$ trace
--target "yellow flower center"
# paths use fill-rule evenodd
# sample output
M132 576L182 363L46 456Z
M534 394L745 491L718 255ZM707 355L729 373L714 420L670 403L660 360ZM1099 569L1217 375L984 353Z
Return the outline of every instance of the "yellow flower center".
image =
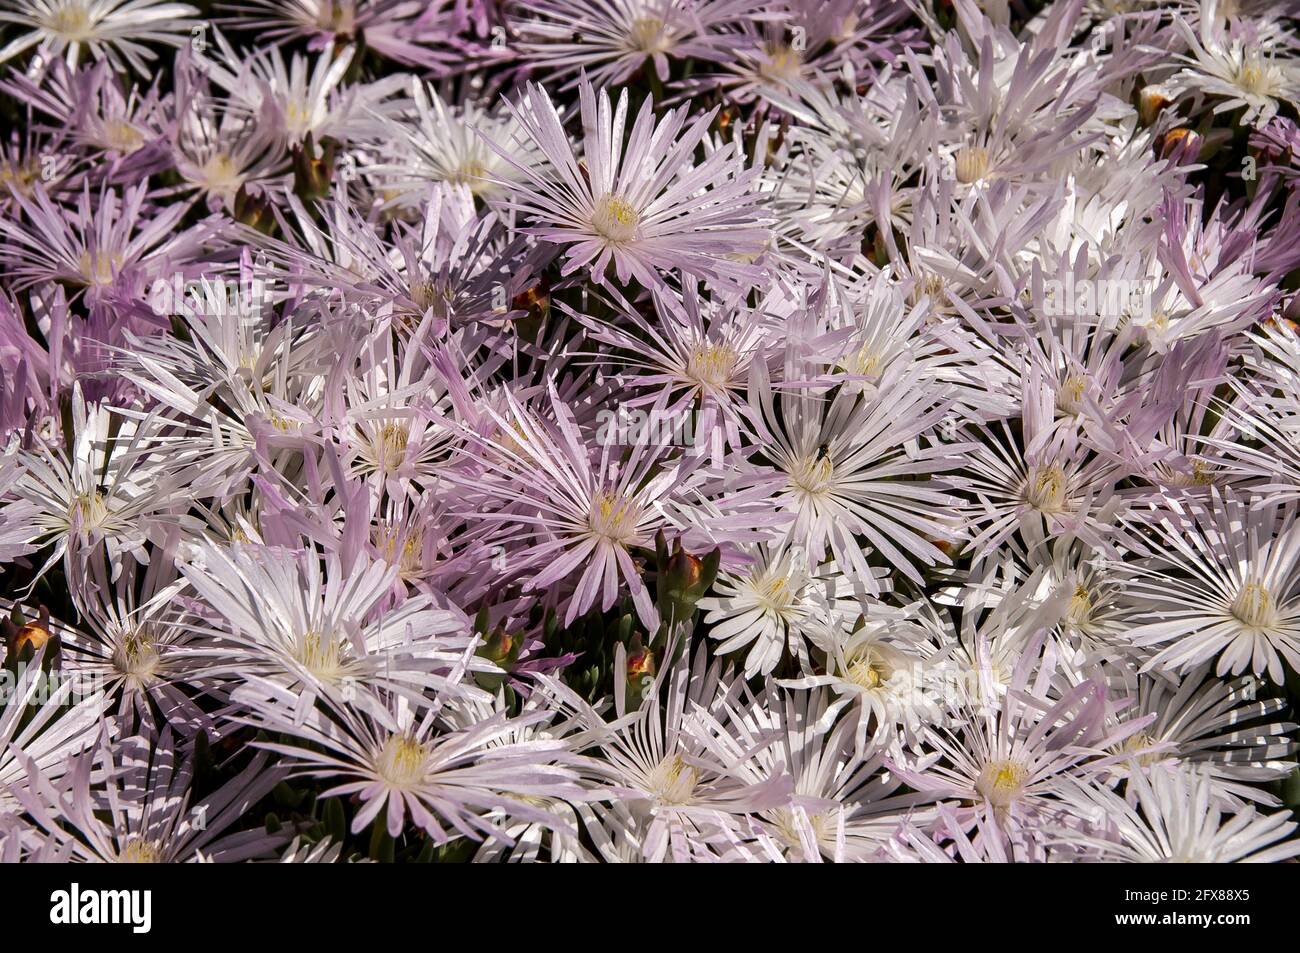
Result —
M760 64L759 69L760 76L767 79L782 82L797 78L801 71L803 60L801 53L783 44L770 46L765 61Z
M216 154L209 158L199 170L199 183L209 192L221 194L235 193L244 181L244 175L231 157L224 154Z
M638 211L624 198L615 194L608 194L598 199L592 217L592 226L596 232L611 242L617 244L629 242L635 239L640 218Z
M86 285L103 287L112 284L115 272L121 270L123 263L123 256L87 251L80 254L78 263L80 275Z
M870 383L879 379L884 363L884 357L867 345L845 360L843 366L846 373L856 376L868 378Z
M161 862L162 852L158 844L138 838L131 838L119 853L117 859L119 863L150 864Z
M376 772L393 787L410 787L425 779L428 753L428 746L420 743L408 735L395 735L390 736L385 742L377 759Z
M879 688L893 676L894 669L879 651L870 646L865 646L847 658L844 675L847 680L864 689L871 690Z
M1272 627L1277 624L1277 613L1274 599L1271 593L1264 585L1252 582L1244 585L1231 606L1231 614L1244 625L1256 629L1264 629Z
M1140 766L1149 766L1160 762L1166 755L1145 750L1155 745L1155 739L1150 735L1144 732L1138 732L1126 739L1122 747L1123 752L1127 754L1135 754L1139 752L1146 752L1137 755L1136 760Z
M447 175L447 181L452 184L465 185L474 193L491 184L486 180L487 170L483 163L475 159L467 159Z
M288 99L284 105L284 117L285 129L291 138L300 138L312 129L315 117L311 106L302 99Z
M970 184L984 178L988 172L990 156L986 148L967 145L958 150L954 158L955 172L958 181L964 184Z
M295 659L314 675L326 681L336 681L343 673L347 651L347 647L344 641L332 635L315 630L310 630L299 637L294 654Z
M139 130L129 123L119 119L114 119L105 123L103 130L103 145L114 152L129 153L136 151L143 144L144 136Z
M783 808L776 811L772 816L773 824L778 836L785 845L791 848L801 848L803 844L802 832L811 832L814 842L819 845L832 845L835 828L833 818L824 813L805 817L801 821L791 809Z
M791 588L789 576L782 573L770 573L751 581L751 588L760 606L767 610L780 613L790 608L794 600L794 593Z
M151 635L144 631L136 629L126 633L113 651L112 662L115 669L124 675L138 680L151 678L156 672L159 662L159 655Z
M1031 470L1024 487L1024 498L1028 504L1043 513L1058 514L1066 510L1068 481L1061 467L1053 465L1048 467L1036 467Z
M317 23L322 29L343 36L349 36L355 31L355 0L322 0L318 8Z
M1274 84L1271 72L1266 64L1262 64L1254 57L1246 56L1236 71L1235 82L1245 92L1257 95L1268 95L1272 92Z
M736 351L726 344L705 343L695 347L688 359L686 371L688 377L702 385L714 388L723 388L731 383L738 358Z
M1087 375L1079 374L1074 374L1067 377L1062 383L1057 393L1057 408L1067 415L1076 415L1080 413L1087 383Z
M272 413L267 418L268 423L276 430L285 433L291 432L297 428L297 422L291 419L276 413Z
M399 469L405 460L409 438L409 429L405 424L390 423L382 426L372 441L372 449L376 469L382 472L390 473Z
M628 37L628 44L631 49L649 54L664 53L672 47L672 42L663 20L653 17L638 17L631 25Z
M32 187L40 176L40 166L35 160L24 163L14 163L6 162L0 163L0 187L9 186L25 196L30 196L33 191Z
M833 461L828 453L802 456L793 461L788 471L789 484L802 494L810 496L822 496L831 488L834 475Z
M933 308L941 309L950 305L950 300L946 290L945 281L941 276L931 273L925 273L917 278L910 296L914 305L924 299L928 298Z
M984 766L976 783L976 789L989 803L998 808L1004 808L1020 798L1029 775L1028 769L1018 762L1007 760L991 761Z
M640 512L635 503L608 491L601 491L593 498L589 514L588 526L591 533L620 545L629 542L635 538Z
M70 0L61 4L46 17L42 24L48 31L57 35L67 42L84 42L94 37L94 25L86 4L77 0Z
M686 764L679 755L674 754L661 761L650 773L647 787L662 805L685 805L691 803L698 779L695 769Z
M68 517L71 529L78 530L102 529L108 520L109 512L102 494L97 491L78 494L70 501Z
M384 561L391 564L396 563L399 567L399 576L408 579L419 575L423 568L423 530L417 527L406 533L397 529L380 527L374 531L374 543Z
M1214 468L1203 459L1197 458L1192 460L1191 469L1191 480L1194 485L1211 485L1215 483L1217 478L1214 472Z
M1085 625L1090 620L1093 604L1088 589L1082 585L1076 585L1072 596L1065 614L1066 622L1077 627Z

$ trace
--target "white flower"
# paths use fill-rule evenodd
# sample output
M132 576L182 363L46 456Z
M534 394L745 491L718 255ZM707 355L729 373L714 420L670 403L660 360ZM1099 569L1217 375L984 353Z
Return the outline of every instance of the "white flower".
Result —
M1194 767L1134 774L1129 781L1137 805L1131 806L1105 786L1073 786L1068 797L1099 828L1099 834L1074 838L1101 851L1103 859L1112 862L1153 863L1271 863L1300 855L1300 841L1283 839L1297 827L1288 810L1262 815L1252 806L1234 808L1216 799L1212 780Z
M813 598L815 592L825 590L837 613L854 615L859 605L833 563L811 570L803 553L781 544L753 547L747 554L754 560L746 568L720 572L715 586L720 595L699 602L711 637L722 640L715 650L723 655L753 644L745 659L745 677L770 673L781 659L788 643L791 656L807 667L807 652L804 640L813 626L832 624L818 613L821 603Z
M1155 548L1143 559L1125 563L1123 569L1133 577L1125 585L1125 596L1132 608L1130 638L1136 646L1160 646L1143 668L1181 673L1217 656L1216 675L1265 674L1277 685L1284 681L1283 659L1293 669L1300 667L1300 525L1293 505L1264 497L1250 504L1233 494L1214 492L1203 502L1189 502L1187 511L1170 514L1148 524Z
M1211 18L1201 19L1199 37L1183 19L1175 18L1175 26L1193 54L1184 58L1190 65L1169 80L1169 85L1178 92L1195 91L1208 94L1220 100L1214 107L1215 114L1243 107L1242 124L1261 126L1277 113L1279 99L1294 101L1300 94L1300 64L1287 56L1283 48L1267 49L1244 37L1230 39L1221 33L1221 26Z
M138 73L145 74L156 55L146 44L157 43L178 47L190 41L190 30L199 24L195 17L200 11L189 4L143 0L7 0L0 12L0 21L16 24L28 30L0 50L1 63L35 46L37 54L47 61L62 56L70 67L78 64L84 47L95 60L105 59L119 70L127 64Z

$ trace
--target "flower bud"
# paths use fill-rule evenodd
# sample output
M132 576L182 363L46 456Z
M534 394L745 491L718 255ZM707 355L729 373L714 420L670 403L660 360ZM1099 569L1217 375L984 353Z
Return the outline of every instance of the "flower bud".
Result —
M37 620L24 621L16 606L10 618L3 621L3 634L6 646L6 664L30 660L36 652L50 642L53 636L50 626L50 618L48 609L42 605Z
M647 691L653 686L656 669L656 660L653 651L642 644L641 634L636 633L627 644L626 666L623 675L626 681L628 705L632 708L639 707Z
M269 234L274 230L275 224L270 200L262 192L251 193L245 185L235 194L233 216L235 220L265 234Z
M302 144L293 148L294 189L296 194L304 199L312 200L326 198L330 193L337 143L333 140L325 137L320 144L319 157L310 132Z
M488 637L484 645L480 647L477 654L504 668L514 661L518 655L523 641L516 638L502 629L498 630Z
M48 629L38 623L33 622L25 625L17 631L13 644L16 650L21 651L25 646L30 645L35 649L41 648L48 642L52 635Z
M727 106L719 111L715 121L716 130L723 135L727 134L733 125L740 116L740 111L734 106Z
M538 321L545 320L549 315L551 307L551 298L548 283L543 279L536 284L516 295L511 302L511 310L518 311L526 311L526 318Z
M646 678L653 678L656 671L656 663L653 651L646 647L642 647L628 654L627 665L627 678L630 683L637 683Z
M523 638L507 632L503 629L498 629L485 639L475 653L480 657L486 659L501 669L502 673L486 672L475 673L475 679L479 686L489 691L496 691L505 680L505 673L509 672L517 660L524 643Z
M1169 158L1177 153L1180 159L1194 160L1200 149L1201 137L1193 131L1185 127L1177 127L1167 132L1159 138L1157 146L1161 158Z
M1168 90L1161 86L1153 84L1145 87L1138 93L1138 112L1142 125L1149 126L1155 122L1160 113L1171 101L1168 94Z
M720 549L716 548L701 558L684 550L679 537L670 552L661 529L656 538L656 556L660 608L670 620L679 621L691 618L698 602L713 584L720 562Z
M683 550L678 550L671 555L667 564L669 586L672 590L684 592L689 591L699 585L703 572L703 563L700 558Z

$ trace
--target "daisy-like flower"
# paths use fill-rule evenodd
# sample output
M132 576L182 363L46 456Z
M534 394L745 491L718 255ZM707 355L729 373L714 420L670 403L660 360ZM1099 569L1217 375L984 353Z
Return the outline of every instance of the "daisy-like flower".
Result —
M950 806L941 804L936 809L938 819L933 832L918 826L909 820L900 824L893 837L886 843L876 859L884 862L901 863L1007 863L1025 858L1017 846L998 836L996 830L986 818L978 817L974 832L970 834Z
M289 147L301 146L310 135L316 143L325 138L347 141L357 135L381 131L380 117L391 107L382 102L401 83L398 76L372 83L344 88L343 80L356 54L355 47L327 45L313 61L297 53L287 61L278 47L250 55L234 49L223 34L216 34L215 50L208 50L202 66L205 76L229 95L232 106L241 107L280 134L278 138Z
M114 179L143 174L165 162L166 103L157 86L146 89L124 81L105 63L73 70L60 61L55 61L45 73L35 79L19 73L4 84L7 92L49 117L53 126L68 128L70 141L84 148L108 154L103 158L115 162Z
M1138 676L1136 704L1120 713L1122 717L1157 716L1143 731L1125 741L1133 749L1150 749L1151 753L1140 757L1138 768L1146 771L1167 770L1174 764L1194 766L1210 779L1216 796L1227 800L1238 799L1266 804L1276 803L1272 796L1252 784L1280 778L1294 770L1297 745L1291 738L1297 727L1292 722L1273 719L1287 708L1282 698L1258 698L1260 686L1252 675L1224 682L1212 676L1212 664L1206 663L1176 680L1151 672ZM1118 775L1134 768L1120 764L1113 769Z
M1192 54L1183 58L1189 65L1169 80L1170 87L1178 92L1193 91L1209 95L1219 100L1212 112L1218 113L1239 108L1244 110L1240 121L1245 125L1263 126L1276 115L1280 99L1293 101L1300 96L1300 63L1290 57L1286 49L1262 47L1257 37L1226 35L1222 24L1211 18L1201 19L1199 35L1181 18L1175 18L1174 25Z
M95 745L106 703L104 692L91 680L62 676L46 662L54 653L53 644L46 639L36 650L16 679L10 669L0 670L0 685L4 685L3 706L0 710L0 818L16 808L15 794L35 772L48 779L56 779L69 769L71 757Z
M1300 830L1281 809L1297 776L1300 618L1300 37L1275 0L944 0L223 0L0 0L0 605L0 860L598 862L1091 862L1109 859L1291 859Z
M597 86L606 87L626 83L637 70L650 63L660 81L668 80L670 59L725 61L731 50L739 44L735 33L725 28L750 16L753 9L736 0L616 0L607 3L594 0L546 0L535 3L511 3L510 28L521 37L523 50L536 64L562 78L582 72Z
M1177 770L1134 775L1129 782L1136 803L1132 806L1105 786L1072 786L1068 795L1082 813L1090 816L1100 833L1076 838L1099 851L1107 862L1152 863L1272 863L1300 855L1300 841L1285 839L1296 826L1288 810L1263 815L1252 806L1233 808L1216 798L1213 783L1204 772L1191 765Z
M970 547L978 561L1011 539L1029 553L1042 548L1055 536L1067 533L1098 550L1113 549L1114 528L1124 503L1115 493L1119 465L1112 459L1096 452L1085 440L1073 420L1057 421L1057 395L1044 385L1040 370L1033 366L1020 385L1024 400L1018 436L1004 419L995 426L970 428L969 435L981 437L966 462L970 475L963 488L976 499L968 508L973 538Z
M272 834L265 829L229 830L288 773L282 766L272 766L267 754L259 753L215 791L200 797L194 791L195 759L178 748L168 728L157 737L135 736L114 742L105 734L96 746L75 759L61 785L52 783L35 764L28 762L29 777L19 796L28 817L35 859L46 862L99 863L140 863L233 862L270 855L291 836L288 828ZM106 790L98 790L101 777Z
M300 706L321 695L332 697L353 693L361 686L385 686L397 691L418 692L417 686L441 687L469 642L468 622L460 611L434 608L428 595L409 599L388 613L380 605L393 586L398 566L358 557L345 576L341 560L331 554L323 561L313 552L294 552L268 547L204 543L180 568L206 605L210 621L200 629L217 643L189 653L203 660L206 677L259 675L294 688ZM486 661L474 667L492 669Z
M460 71L473 64L501 59L502 50L465 41L455 30L465 22L464 4L451 0L415 3L405 0L241 0L230 5L229 25L257 34L277 46L304 39L309 49L317 50L335 42L350 42L363 38L367 49L402 64L428 70L439 76Z
M262 680L252 680L239 694L240 701L251 713L243 719L260 727L289 734L297 744L262 742L260 746L294 762L294 775L337 780L321 797L359 795L361 804L350 829L357 834L377 819L393 838L401 834L407 816L440 845L459 835L476 840L503 833L492 819L492 812L507 810L515 817L562 828L563 821L548 811L526 804L526 798L583 798L574 772L566 766L568 747L559 739L504 740L521 728L550 717L547 711L536 711L511 720L504 711L463 728L438 730L438 705L420 711L399 697L360 708L332 702L301 715L294 692Z
M138 73L145 74L157 54L147 44L159 44L178 47L190 41L190 30L199 24L196 8L187 4L146 0L6 0L0 11L0 23L10 23L26 31L0 50L0 63L32 48L46 62L62 57L70 67L78 64L84 48L95 60L106 60L119 70L127 64Z
M201 223L178 233L176 228L187 210L184 203L171 204L165 211L149 216L145 213L147 182L120 193L106 188L94 195L87 183L72 211L56 205L38 185L31 199L17 193L14 198L23 212L23 218L0 217L0 233L8 244L1 256L15 278L15 288L26 288L43 281L66 281L95 304L114 294L141 299L152 282L190 264L201 250L203 241L216 231L216 222Z
M345 376L343 398L346 409L342 424L350 465L354 471L394 490L393 496L401 496L399 487L413 480L426 484L436 483L435 467L452 455L448 445L456 434L434 420L438 402L447 403L440 379L415 346L408 349L401 365L390 329L382 325L380 332L361 344L359 365L363 370Z
M1149 720L1135 720L1114 728L1105 726L1106 691L1099 681L1085 681L1053 700L1026 692L1042 637L1023 654L1012 683L995 712L980 712L969 705L955 726L925 730L923 750L938 757L928 757L923 753L895 760L895 769L904 782L916 790L930 793L935 800L956 797L975 806L961 811L964 818L986 813L1004 834L1014 834L1020 824L1034 824L1040 815L1055 808L1072 778L1085 780L1129 755L1108 755L1106 750L1141 730Z
M753 176L735 142L711 151L696 165L694 155L703 142L714 113L700 116L687 126L689 111L679 107L656 122L652 101L645 100L624 142L629 105L626 89L612 108L608 92L584 81L578 89L583 133L581 159L577 157L552 100L540 86L530 85L526 98L510 107L513 116L548 161L542 166L520 164L505 149L495 147L523 179L508 203L534 222L527 231L541 239L565 247L564 275L588 266L595 280L602 281L611 261L620 283L634 279L647 288L662 284L662 272L678 270L707 282L744 289L755 283L756 269L746 262L760 255L769 239L755 203Z
M279 131L275 106L269 97L258 96L256 108L219 90L213 77L202 66L187 62L177 73L180 114L172 135L173 159L175 167L187 186L206 198L210 207L233 209L235 197L242 191L275 189L289 169L289 158Z
M103 406L85 403L78 388L71 397L75 443L70 454L42 443L37 451L20 456L20 471L0 503L0 538L22 543L28 553L53 544L50 554L36 575L37 580L65 556L70 560L104 544L115 564L128 552L139 553L145 537L162 519L192 528L195 520L175 512L177 479L165 477L142 450L152 424L147 419L142 427L122 420Z
M527 810L522 814L514 812L508 799L503 806L489 815L501 828L502 836L485 838L474 854L475 863L501 862L524 863L545 860L552 863L572 863L590 859L578 836L580 821L577 811L591 794L587 789L594 767L588 760L570 750L564 758L565 767L575 772L583 792L581 799L572 802L565 800L560 787L551 795L511 794L511 799L519 801ZM562 718L559 710L549 704L544 693L532 692L522 706L522 714L546 713L544 719L512 718L509 723L512 730L490 743L491 747L512 748L534 742L549 744L563 740L582 726L576 721ZM498 692L490 701L468 697L450 699L442 711L444 722L456 729L468 729L496 717L509 708L504 692ZM539 819L538 810L545 812L545 819Z
M765 16L746 16L737 26L737 49L720 63L727 72L693 77L688 88L693 91L722 85L738 102L748 102L756 95L782 94L800 83L824 85L836 76L851 78L875 69L872 60L890 59L913 38L912 29L900 26L906 7L892 3L861 4L855 0L785 0Z
M628 667L627 652L620 642L615 667L617 720L611 723L567 687L548 679L543 682L580 722L589 740L588 754L600 755L596 768L609 793L616 796L626 810L604 815L616 831L621 827L648 862L687 861L694 855L715 853L721 843L727 851L744 839L742 826L745 813L786 806L792 789L789 775L778 771L758 779L745 763L773 741L773 733L762 731L757 739L734 724L735 706L744 682L724 680L719 662L708 665L704 652L697 652L693 663L684 655L656 678L636 709L627 708ZM608 827L602 839L611 839Z
M1054 634L1066 654L1080 660L1117 655L1131 657L1135 651L1128 634L1128 611L1122 599L1123 583L1112 559L1078 544L1077 540L1066 536L1052 545L1050 561L1039 557L1032 560L1029 578L1041 581L1041 590L1033 595L1045 605L1054 604L1060 612Z
M1249 671L1280 684L1284 681L1284 661L1293 670L1300 666L1300 521L1296 520L1295 505L1265 498L1248 503L1234 494L1213 492L1204 503L1192 502L1186 511L1157 514L1143 528L1151 534L1151 553L1122 567L1131 576L1124 593L1132 608L1130 638L1138 646L1160 647L1143 668L1181 673L1217 657L1215 671L1220 677Z
M699 601L711 637L722 640L715 651L723 655L752 645L745 658L745 678L772 673L789 646L790 656L807 666L808 656L805 639L813 625L834 625L835 621L825 619L819 610L826 602L833 605L832 612L853 617L860 607L834 564L809 568L805 555L783 544L753 547L751 564L741 569L720 572L715 585L719 595ZM825 602L813 598L813 589L826 594Z
M787 857L808 860L825 858L837 862L865 860L875 854L907 817L918 821L926 810L912 811L926 796L895 794L902 782L883 769L884 751L879 748L860 753L855 747L853 720L836 717L838 706L830 704L824 689L789 695L768 689L741 715L740 722L756 741L775 730L777 742L759 747L751 763L756 778L789 774L795 783L789 805L759 814L763 825Z
M391 121L391 128L404 146L390 163L382 162L366 170L385 182L385 187L412 198L424 192L427 181L466 186L473 194L495 199L524 179L515 165L531 168L542 158L536 145L510 112L485 109L469 99L457 105L448 104L435 88L413 79L410 90L415 113L415 122Z
M179 296L172 287L155 285L153 307L185 330L183 336L129 334L114 363L116 371L155 403L151 411L167 418L157 444L165 450L160 463L163 469L193 489L195 497L216 496L219 505L229 500L261 460L273 466L282 464L318 431L323 410L325 354L332 345L311 322L275 321L270 284L256 276L255 266L248 259L241 263L239 280L203 279Z
M829 549L842 571L851 571L856 587L875 595L881 588L865 559L860 536L895 569L919 583L921 577L914 564L935 565L949 560L935 543L951 537L943 511L958 502L935 474L956 467L964 446L930 439L928 447L918 440L937 426L948 410L933 389L903 378L869 400L847 387L830 394L810 386L786 387L775 396L765 364L754 362L749 387L749 410L764 454L785 480L776 498L782 510L794 514L787 536L814 560L820 560Z
M296 199L289 199L298 231L289 242L258 238L267 258L282 270L285 282L303 283L334 304L359 327L391 311L398 331L414 333L426 318L434 332L448 324L460 325L477 320L504 322L513 316L511 306L516 296L535 286L535 270L545 264L545 257L524 249L523 237L508 238L496 212L477 212L474 197L467 187L443 182L425 186L419 201L409 208L416 221L396 224L391 232L378 227L347 202L325 203L322 223ZM433 343L410 345L421 352Z
M1147 248L1144 280L1148 285L1149 303L1127 316L1130 323L1141 332L1150 347L1160 353L1168 352L1177 342L1215 330L1227 334L1268 319L1273 288L1254 273L1252 257L1238 251L1240 239L1231 237L1233 223L1228 218L1235 211L1220 203L1207 213L1202 199L1192 198L1180 203L1166 197L1161 214L1165 222L1165 234L1155 248Z
M584 325L594 339L620 349L620 378L628 388L645 388L644 396L624 402L629 411L653 403L665 392L669 398L663 412L670 417L693 412L696 418L693 436L696 449L713 448L716 433L724 446L740 446L741 410L751 360L767 360L763 345L776 337L770 325L787 296L776 288L756 308L731 297L706 299L697 281L683 280L680 296L665 286L654 289L655 320L649 319L635 307L609 288L621 315L631 327L576 312L572 316Z
M809 639L819 652L820 672L781 682L785 687L801 689L829 688L835 695L855 706L844 722L856 724L857 751L866 751L869 734L883 744L898 734L913 741L923 726L936 724L943 718L942 667L935 654L907 634L914 626L906 620L906 612L873 605L862 620L839 618L810 631Z
M548 421L523 407L509 394L509 418L490 412L502 434L495 438L478 438L464 451L477 468L460 473L448 473L447 479L477 491L483 502L478 517L515 530L512 538L528 540L530 545L511 556L512 572L525 575L525 589L542 591L581 571L565 614L565 625L598 604L605 611L615 603L621 582L627 586L643 623L653 632L659 617L630 552L635 548L646 548L667 519L663 507L687 474L682 462L661 466L661 449L644 441L634 446L626 462L614 459L609 444L594 454L578 429L573 414L552 386L549 397L554 418Z
M1256 352L1245 355L1245 363L1251 374L1229 380L1237 399L1213 403L1212 408L1220 412L1223 425L1201 439L1209 452L1221 459L1223 467L1252 481L1267 479L1280 486L1300 488L1300 339L1293 329L1281 325L1264 329L1263 333L1251 336Z
M96 550L84 562L84 574L70 580L71 595L82 617L76 628L51 621L48 629L60 639L63 670L103 689L109 701L115 701L120 730L129 733L160 718L176 732L188 738L211 724L187 693L185 648L194 641L190 627L195 621L178 595L184 586L171 559L154 558L148 568L130 559L114 567L103 550ZM175 541L163 541L156 554L175 553Z

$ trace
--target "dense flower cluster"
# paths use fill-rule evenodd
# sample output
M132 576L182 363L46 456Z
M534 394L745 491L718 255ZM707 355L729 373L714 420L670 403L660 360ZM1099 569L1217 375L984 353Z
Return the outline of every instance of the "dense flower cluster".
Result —
M1275 0L829 0L257 0L197 5L159 0L0 0L0 568L6 656L0 686L0 857L9 860L138 861L1274 861L1298 855L1294 703L1300 689L1300 33Z

